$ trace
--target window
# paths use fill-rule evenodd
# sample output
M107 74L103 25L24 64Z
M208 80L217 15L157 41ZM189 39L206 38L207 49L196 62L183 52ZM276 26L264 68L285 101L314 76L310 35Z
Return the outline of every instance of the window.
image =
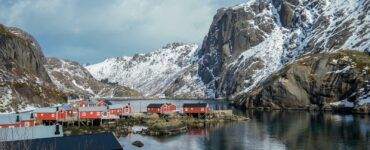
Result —
M51 117L55 117L55 114L51 114Z
M185 111L188 111L188 108L185 108Z
M86 113L84 112L82 112L82 116L86 116Z
M29 125L29 122L25 122L25 126L28 127L29 127L30 123Z
M90 112L90 115L94 114L92 113L94 112Z
M42 112L41 115L42 116L43 116Z
M189 108L192 110L193 110L193 108Z
M204 108L201 108L201 111L204 111Z

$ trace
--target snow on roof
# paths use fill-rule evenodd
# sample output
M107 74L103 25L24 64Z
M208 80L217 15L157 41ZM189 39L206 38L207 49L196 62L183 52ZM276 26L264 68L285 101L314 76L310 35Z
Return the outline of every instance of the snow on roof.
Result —
M100 107L85 107L79 108L80 113L81 112L92 111L106 111L107 109L107 108L103 106L98 106Z
M0 124L14 124L16 123L16 119L19 114L19 116L20 118L18 119L23 120L30 120L31 118L31 113L29 112L25 113L23 113L17 114L14 113L10 114L6 114L0 115Z
M117 109L125 107L121 104L112 104L114 105L109 105L109 109Z
M33 139L46 138L55 137L59 137L63 136L63 131L62 126L59 126L59 130L61 134L57 135L55 135L55 129L56 129L55 125L51 126L37 126L29 127L9 128L1 128L0 131L0 141L13 141L18 140Z
M33 111L36 113L52 113L56 112L56 108L54 107L44 107L42 108L38 108L35 110Z

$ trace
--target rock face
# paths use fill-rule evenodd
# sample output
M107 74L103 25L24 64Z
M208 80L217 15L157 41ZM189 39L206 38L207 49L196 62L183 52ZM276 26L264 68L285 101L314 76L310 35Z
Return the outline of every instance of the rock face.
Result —
M235 98L235 96L248 92L274 72L277 71L287 64L308 53L333 52L343 49L349 49L361 51L369 51L370 43L370 34L368 30L370 25L369 18L370 1L364 0L352 1L324 0L266 0L256 1L252 0L246 3L229 8L220 9L214 17L213 22L208 33L203 42L202 46L197 55L199 60L198 74L207 88L207 96L214 97Z
M88 70L76 62L54 58L47 58L46 62L45 67L54 84L61 90L70 95L75 96L80 96L82 95L87 97L91 96L104 97L128 97L133 98L141 96L139 92L123 86L121 86L115 83L103 82L97 80L92 76Z
M100 63L92 65L86 67L97 80L106 80L113 83L130 87L140 92L147 97L168 97L185 98L204 97L205 89L201 81L196 72L198 66L196 62L196 58L194 55L198 47L197 45L193 44L171 43L160 49L150 53L142 54L137 54L131 57L123 56L125 57L110 58Z
M286 66L269 77L255 88L244 95L240 95L240 98L245 105L246 108L267 107L273 109L295 108L300 109L320 108L325 109L348 108L359 107L366 104L366 100L369 96L370 84L370 56L362 52L354 51L340 51L342 52L311 54L306 56Z
M7 111L13 111L23 109L30 105L47 105L64 99L65 98L64 94L57 90L57 89L52 83L44 67L43 67L45 59L40 47L37 42L32 36L17 28L9 28L0 24L0 112Z
M199 50L193 45L174 44L152 53L136 55L132 57L121 57L108 59L104 62L87 67L94 77L100 80L104 79L134 88L141 92L146 96L222 98L236 99L252 90L272 74L305 55L326 52L334 52L347 49L369 52L370 43L369 18L370 1L366 0L351 1L347 0L251 0L246 3L237 6L219 9L214 17L208 33Z

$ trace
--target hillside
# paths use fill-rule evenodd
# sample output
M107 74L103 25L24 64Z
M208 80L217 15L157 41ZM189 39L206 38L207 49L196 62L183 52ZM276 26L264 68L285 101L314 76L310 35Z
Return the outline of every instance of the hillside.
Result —
M25 32L17 28L12 28L6 27L0 24L0 112L8 112L28 109L34 106L43 106L66 100L66 96L53 85L50 79L44 67L43 67L45 59L40 46L32 36Z
M126 87L111 83L105 83L97 80L82 66L79 63L71 61L55 58L47 58L46 61L45 67L53 83L62 91L76 97L80 96L91 97L89 96L104 97L128 97L132 98L141 96L139 92Z
M104 62L92 65L86 67L97 80L106 80L112 83L117 83L132 88L141 92L144 96L149 97L204 97L204 91L205 89L196 73L196 69L197 65L194 56L198 47L197 45L193 44L172 43L167 45L164 47L153 52L144 54L137 54L131 57L126 56L106 59Z

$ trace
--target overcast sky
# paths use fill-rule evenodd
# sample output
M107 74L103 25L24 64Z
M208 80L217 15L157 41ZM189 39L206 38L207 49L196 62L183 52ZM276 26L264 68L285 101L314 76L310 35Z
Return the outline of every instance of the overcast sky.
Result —
M103 60L108 57L113 57L127 55L152 51L159 48L168 43L177 41L182 42L201 43L207 32L212 19L218 8L232 6L241 3L246 0L135 0L31 0L0 0L0 23L10 26L14 26L19 27L32 34L39 42L43 49L45 56L52 57L64 58L85 63L95 63Z

